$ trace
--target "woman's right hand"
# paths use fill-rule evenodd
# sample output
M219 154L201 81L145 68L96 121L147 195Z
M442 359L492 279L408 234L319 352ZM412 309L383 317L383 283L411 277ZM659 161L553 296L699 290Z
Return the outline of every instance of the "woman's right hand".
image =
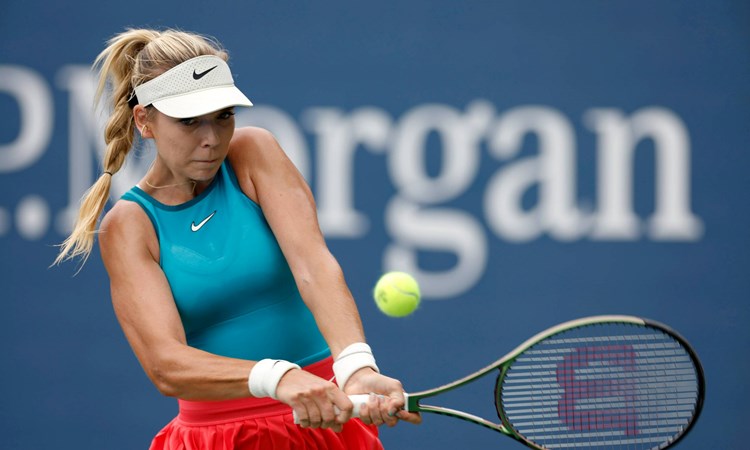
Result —
M352 416L353 405L346 394L333 383L300 369L294 369L287 372L281 379L277 387L276 396L278 400L292 407L297 417L300 426L304 428L329 428L336 432L340 432L345 424Z

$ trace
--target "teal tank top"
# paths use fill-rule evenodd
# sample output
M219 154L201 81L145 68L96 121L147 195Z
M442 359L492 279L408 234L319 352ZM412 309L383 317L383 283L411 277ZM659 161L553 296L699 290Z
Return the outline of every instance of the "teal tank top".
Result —
M136 185L121 198L139 204L151 220L159 242L161 266L169 283L190 346L218 355L249 360L271 358L288 360L304 366L329 356L330 352L298 290L290 269L260 207L243 193L229 162L225 161L211 184L197 197L181 205L171 206L160 203Z

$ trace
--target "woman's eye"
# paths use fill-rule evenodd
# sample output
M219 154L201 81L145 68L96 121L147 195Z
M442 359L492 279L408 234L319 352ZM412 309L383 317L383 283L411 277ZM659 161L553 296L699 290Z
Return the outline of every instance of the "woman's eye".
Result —
M180 119L180 121L179 122L184 125L187 126L193 125L195 123L195 119L193 118L183 118L185 119Z
M234 111L225 111L221 113L219 117L221 119L228 119L233 116L235 115Z

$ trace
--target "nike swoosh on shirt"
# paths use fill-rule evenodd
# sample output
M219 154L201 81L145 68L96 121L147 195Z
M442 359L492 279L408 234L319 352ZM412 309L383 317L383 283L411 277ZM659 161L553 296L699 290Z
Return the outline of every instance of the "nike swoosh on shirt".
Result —
M194 70L193 74L193 78L196 80L198 80L219 66L215 66L213 67L208 69L204 71L199 73Z
M194 221L191 225L191 229L194 233L198 231L215 215L216 211L214 211L214 212L204 219L198 224L196 225Z

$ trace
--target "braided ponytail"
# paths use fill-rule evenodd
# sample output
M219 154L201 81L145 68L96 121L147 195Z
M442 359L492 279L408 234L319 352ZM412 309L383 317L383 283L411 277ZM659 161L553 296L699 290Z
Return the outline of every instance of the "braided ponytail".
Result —
M98 221L109 197L113 174L119 171L133 145L136 126L132 111L135 87L155 77L169 69L193 57L204 55L216 55L227 61L228 57L215 40L195 34L174 30L159 31L144 29L129 29L109 39L107 47L95 58L94 67L99 67L99 80L94 103L99 104L105 91L110 88L113 109L104 132L106 147L103 164L104 171L83 196L73 231L61 245L60 251L53 264L58 264L66 260L82 256L84 263L93 249Z

